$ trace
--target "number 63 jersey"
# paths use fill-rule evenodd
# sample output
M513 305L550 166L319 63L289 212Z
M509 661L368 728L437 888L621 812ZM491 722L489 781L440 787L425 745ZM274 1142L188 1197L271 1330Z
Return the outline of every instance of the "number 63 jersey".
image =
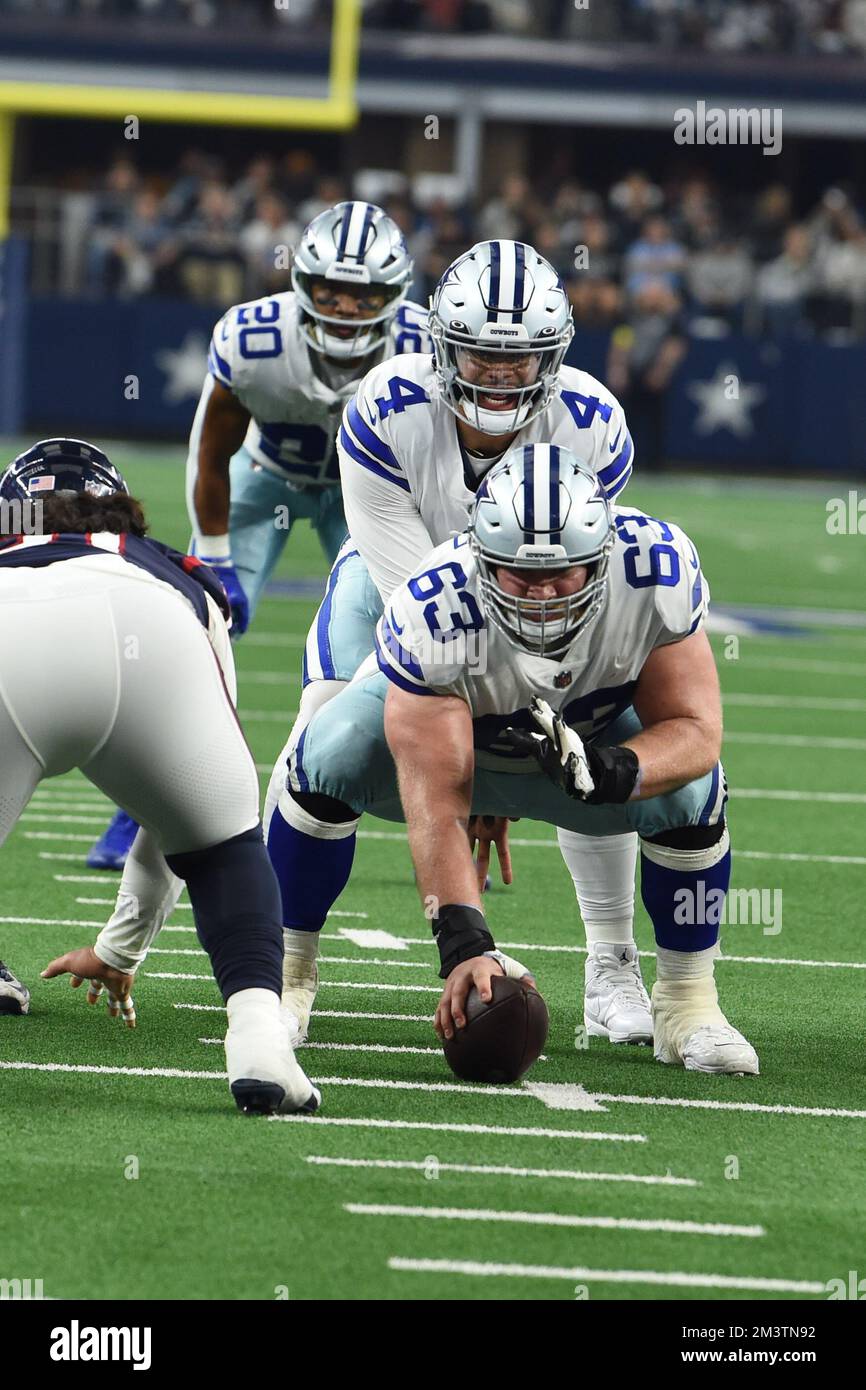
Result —
M676 642L699 630L708 611L709 593L694 545L680 528L628 507L613 511L616 540L611 554L606 597L599 615L560 659L539 658L516 646L484 613L476 567L465 533L435 549L415 575L394 591L376 630L378 668L397 686L416 695L456 695L468 702L473 718L477 765L494 771L535 772L537 764L518 755L502 736L508 727L535 730L528 708L533 694L545 699L583 739L591 739L631 706L641 670L654 648ZM358 676L373 668L371 659Z

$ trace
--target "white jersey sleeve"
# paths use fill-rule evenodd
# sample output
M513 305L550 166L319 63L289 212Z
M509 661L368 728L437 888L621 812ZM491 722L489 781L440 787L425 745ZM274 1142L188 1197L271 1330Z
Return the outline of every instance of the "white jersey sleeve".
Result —
M615 396L599 381L588 373L566 366L561 372L560 387L554 412L557 421L555 442L568 447L592 465L609 500L613 501L624 489L631 475L634 461L634 447L627 425L623 408Z
M383 379L383 368L377 367L367 374L345 411L337 440L344 507L348 529L383 599L410 575L433 548L433 542L419 512L408 477L389 441L393 416L409 403L408 398L383 398L377 394ZM422 388L411 382L395 389L418 393L417 400L428 400Z
M467 671L480 669L485 651L485 621L473 586L474 566L465 535L436 548L408 581L394 590L376 629L376 652L379 669L401 689L418 695L457 694L466 697L462 682Z
M700 629L708 612L709 588L703 576L698 553L688 536L677 526L637 512L622 510L616 513L615 522L619 544L614 552L628 589L643 591L652 599L652 611L643 618L647 625L648 649L680 641Z

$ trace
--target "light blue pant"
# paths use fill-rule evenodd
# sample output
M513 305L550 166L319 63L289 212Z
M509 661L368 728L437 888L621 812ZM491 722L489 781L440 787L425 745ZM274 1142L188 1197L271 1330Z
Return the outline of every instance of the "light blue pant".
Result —
M324 599L309 630L304 657L304 687L316 679L350 681L365 658L374 650L376 625L383 612L382 600L360 555L349 540L344 546L331 570Z
M301 518L309 519L317 533L328 560L333 563L347 532L339 485L302 491L291 488L279 477L263 469L252 467L253 461L246 449L242 447L232 458L230 469L231 495L229 527L232 556L239 579L248 598L252 618L263 590L279 558L294 523ZM275 525L278 517L282 524Z
M384 735L384 703L389 681L379 672L350 685L318 710L300 737L289 764L289 783L297 791L322 793L386 820L404 820L398 791L396 769ZM472 813L526 818L591 835L620 835L634 830L646 838L683 826L716 823L724 810L726 788L722 766L718 763L712 772L667 795L619 805L592 806L570 798L541 771L504 772L475 768ZM610 724L594 741L599 744L615 744L636 733L642 726L631 707Z

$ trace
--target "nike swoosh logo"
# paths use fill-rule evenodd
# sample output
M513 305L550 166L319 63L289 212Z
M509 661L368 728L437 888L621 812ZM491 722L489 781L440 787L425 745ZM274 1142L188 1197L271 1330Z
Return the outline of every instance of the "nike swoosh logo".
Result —
M612 455L617 449L622 432L622 425L613 444L609 446L609 450Z

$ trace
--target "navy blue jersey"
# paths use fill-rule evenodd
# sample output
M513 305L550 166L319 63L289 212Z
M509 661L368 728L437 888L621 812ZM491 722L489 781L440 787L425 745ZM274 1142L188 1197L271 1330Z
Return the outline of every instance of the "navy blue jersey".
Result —
M149 537L142 538L126 533L56 533L50 536L18 536L0 539L0 567L43 567L101 551L117 555L179 591L191 604L200 621L208 628L209 622L205 594L210 594L227 621L231 614L223 586L214 572L195 557L183 554Z

